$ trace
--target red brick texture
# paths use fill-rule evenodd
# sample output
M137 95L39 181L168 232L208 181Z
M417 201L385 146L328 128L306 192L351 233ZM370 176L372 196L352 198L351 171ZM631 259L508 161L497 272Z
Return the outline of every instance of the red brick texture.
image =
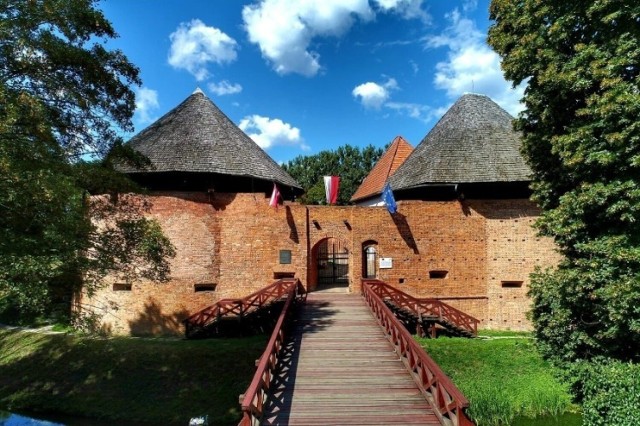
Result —
M276 209L268 207L268 198L263 194L213 194L175 193L155 193L149 198L153 205L150 215L158 220L176 248L177 255L171 262L171 281L167 283L135 282L130 291L114 291L110 282L91 299L84 297L82 301L87 309L102 315L105 327L114 333L153 334L182 333L180 320L221 298L245 296L272 282L278 274L295 274L312 292L317 286L317 246L329 237L337 240L349 251L349 287L352 292L360 291L365 246L375 244L378 258L391 258L393 268L377 270L377 277L417 297L436 297L480 319L481 327L501 329L529 329L530 325L526 319L528 276L535 266L550 266L559 261L552 242L536 236L531 225L539 211L528 200L456 201L399 201L398 214L391 216L384 207L365 207L305 206L289 203ZM195 292L194 284L216 284L215 291ZM291 263L280 263L281 250L291 251ZM521 287L503 287L502 281L523 282Z

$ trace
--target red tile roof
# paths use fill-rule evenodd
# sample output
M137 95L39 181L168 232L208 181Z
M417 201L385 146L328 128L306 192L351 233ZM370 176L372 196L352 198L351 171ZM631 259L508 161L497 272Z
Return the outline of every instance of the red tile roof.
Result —
M381 194L387 180L407 158L414 149L402 136L397 136L392 142L390 146L363 181L351 198L351 201L358 201Z

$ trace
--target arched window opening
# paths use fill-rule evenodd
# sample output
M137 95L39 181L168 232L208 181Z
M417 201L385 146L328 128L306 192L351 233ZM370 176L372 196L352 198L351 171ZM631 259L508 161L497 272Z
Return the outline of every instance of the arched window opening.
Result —
M377 244L374 242L368 242L363 245L363 277L371 279L377 277Z

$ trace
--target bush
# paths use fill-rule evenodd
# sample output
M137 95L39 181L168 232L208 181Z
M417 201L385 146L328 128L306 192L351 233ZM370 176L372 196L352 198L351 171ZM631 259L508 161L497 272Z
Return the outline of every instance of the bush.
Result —
M585 426L605 426L609 425L624 426L635 426L640 425L640 364L628 363L617 361L605 361L607 362L577 363L572 370L576 372L574 386L577 396L581 398L583 403L583 421Z

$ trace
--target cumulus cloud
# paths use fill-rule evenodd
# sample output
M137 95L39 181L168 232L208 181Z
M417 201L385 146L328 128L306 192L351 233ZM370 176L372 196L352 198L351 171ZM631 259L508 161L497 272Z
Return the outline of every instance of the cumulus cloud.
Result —
M445 90L450 98L456 98L466 92L474 92L484 94L490 97L514 116L524 108L520 101L524 92L524 83L512 90L511 84L504 79L500 66L500 58L485 42L485 35L478 30L474 22L462 16L457 9L446 15L450 24L442 34L426 38L426 48L448 47L447 61L437 63L434 83L438 89Z
M138 123L143 125L151 122L155 119L153 115L155 111L159 108L158 95L158 91L144 87L140 87L136 92L136 106L135 113Z
M295 73L310 77L316 75L321 68L320 55L309 47L316 37L339 37L348 31L357 19L368 21L375 17L375 12L370 6L368 0L334 0L312 1L286 0L262 0L257 3L244 6L242 13L245 29L251 42L259 46L262 55L272 66L275 71L281 75ZM406 18L421 17L420 13L422 0L377 0L378 9L382 11L396 11Z
M217 28L207 26L197 18L187 23L181 23L176 30L170 35L171 45L168 60L169 64L175 68L188 70L199 81L205 80L209 75L207 68L208 63L223 64L233 62L237 57L237 42L232 38Z
M359 99L361 103L365 108L376 109L380 109L383 104L390 98L390 92L398 88L396 80L390 77L387 82L382 84L383 85L373 82L368 82L358 85L352 90L352 94L355 98Z
M242 119L239 124L239 128L242 130L262 148L265 149L278 145L297 146L304 150L310 149L304 142L299 129L279 119L273 119L258 115L251 115Z
M223 80L218 83L213 82L208 85L209 90L215 94L219 96L229 95L234 94L240 93L242 90L242 86L237 83L231 83L227 80Z
M382 11L390 11L399 14L406 19L420 19L426 22L430 22L431 18L422 8L423 0L376 0L376 2Z

